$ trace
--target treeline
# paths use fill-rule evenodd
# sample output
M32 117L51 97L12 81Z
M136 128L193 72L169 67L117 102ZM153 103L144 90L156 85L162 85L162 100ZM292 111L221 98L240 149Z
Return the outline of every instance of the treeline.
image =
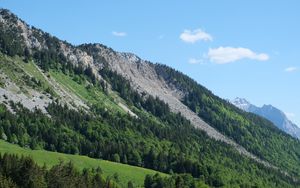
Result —
M8 10L1 9L0 12L3 18L8 22L9 22L8 26L6 27L4 23L1 22L0 27L0 50L1 52L10 56L14 56L16 55L23 56L25 53L23 42L23 38L19 34L21 30L20 28L14 26L12 23L16 24L18 18L15 16L10 14Z
M1 52L12 57L17 55L18 56L23 57L25 62L27 62L30 60L34 60L43 70L47 71L51 68L58 68L62 65L67 63L65 56L61 53L60 48L60 40L57 38L41 30L34 27L31 27L21 20L19 20L16 16L12 14L7 10L1 8L0 12L6 23L1 23L0 28L0 52ZM24 37L21 34L24 32L20 26L18 25L18 21L24 24L31 29L32 34L35 38L41 45L40 48L34 47L29 49L25 43ZM72 45L65 42L65 45Z
M114 177L109 176L105 178L100 167L89 169L84 169L80 171L75 168L71 162L65 163L61 161L56 165L49 168L45 166L42 167L36 164L30 157L20 156L4 153L6 154L0 154L0 188L16 188L20 187L25 188L97 188L118 188L120 187ZM190 174L177 174L167 177L163 177L158 174L153 175L146 175L144 182L144 188L204 188L209 187L201 181L194 179ZM132 188L134 186L130 180L127 185L128 188Z
M94 169L85 169L81 172L76 169L71 162L67 163L60 162L60 163L54 166L49 169L46 168L46 166L42 167L38 166L30 157L19 157L16 155L4 154L0 154L0 188L15 188L19 187L26 188L96 188L119 188L118 184L110 177L104 178L100 168Z
M145 178L144 183L144 187L147 188L206 188L210 187L206 185L202 182L197 180L190 175L188 174L173 175L170 177L162 177L158 174L154 174L156 175L147 175Z

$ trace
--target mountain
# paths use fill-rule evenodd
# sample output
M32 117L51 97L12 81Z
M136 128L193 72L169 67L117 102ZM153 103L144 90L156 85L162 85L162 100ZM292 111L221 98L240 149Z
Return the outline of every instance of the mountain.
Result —
M273 105L263 105L262 107L258 107L250 103L246 100L241 98L235 98L235 99L231 101L234 105L243 110L249 112L259 115L269 120L280 129L291 135L296 138L300 139L300 128L295 124L288 119L284 112L283 112L277 108L272 106Z
M158 182L165 187L171 182L183 183L188 187L204 186L219 187L299 187L300 169L300 142L276 127L272 123L261 117L241 110L225 100L215 95L209 90L181 72L165 65L152 63L131 53L118 52L102 44L84 44L76 46L61 40L41 30L27 24L8 10L0 9L0 16L0 127L0 138L19 146L71 154L79 154L145 168L176 175L170 179L155 176L145 178L145 188Z

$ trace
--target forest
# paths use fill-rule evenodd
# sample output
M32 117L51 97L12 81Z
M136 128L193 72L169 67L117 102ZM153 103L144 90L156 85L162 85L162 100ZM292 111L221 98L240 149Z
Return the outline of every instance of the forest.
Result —
M101 171L101 168L93 169L85 169L81 172L74 168L73 163L65 163L61 162L49 169L46 168L46 166L41 167L36 164L30 157L21 157L14 155L4 154L0 156L0 188L15 188L19 187L30 188L75 188L90 188L94 187L105 188L117 188L119 187L113 177L108 177L104 178Z
M299 148L300 141L280 130L269 121L261 117L254 114L245 112L231 104L231 103L214 95L213 93L185 75L175 70L164 65L156 64L156 71L168 81L187 93L181 101L186 105L205 121L225 135L233 139L249 151L262 159L272 162L276 161L277 165L291 173L292 173L296 176L300 176L300 146Z
M18 104L11 104L17 116L8 111L3 104L0 109L1 125L0 131L2 138L10 142L34 149L43 149L73 154L81 154L96 158L101 158L132 165L145 167L168 173L189 173L194 177L199 179L206 184L216 187L227 185L249 185L249 178L256 178L257 180L253 185L268 185L271 181L275 185L287 186L294 183L289 177L281 177L281 174L272 169L268 169L248 159L242 157L231 148L226 145L213 140L209 139L205 133L196 129L186 120L178 114L177 115L170 112L167 107L163 113L155 110L156 99L151 98L147 103L152 111L151 113L161 113L158 120L153 116L149 118L142 113L138 113L139 119L134 118L127 114L109 113L100 106L95 106L93 115L69 109L56 103L49 105L48 111L52 118L49 118L38 110L32 112ZM239 171L243 171L243 176L237 176ZM251 171L244 170L250 167Z

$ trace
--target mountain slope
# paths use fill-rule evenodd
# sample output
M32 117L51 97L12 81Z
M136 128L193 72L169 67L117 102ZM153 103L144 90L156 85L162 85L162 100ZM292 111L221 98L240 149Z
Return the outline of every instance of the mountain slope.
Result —
M280 129L291 135L296 138L300 139L300 128L289 120L286 115L282 111L271 105L263 105L262 107L258 107L248 102L247 100L239 98L237 98L232 101L231 101L234 105L243 110L249 112L259 115L269 120Z
M0 44L2 68L1 73L6 80L0 84L2 91L11 93L7 96L3 96L0 112L1 118L1 138L23 146L67 153L76 153L154 169L164 172L189 173L211 186L230 186L294 187L299 177L300 161L299 142L280 131L260 117L243 112L218 97L185 75L166 66L147 62L130 53L120 53L99 44L89 44L74 46L58 39L40 30L29 26L7 10L1 10L0 19L1 23ZM46 105L35 105L38 97L38 102ZM282 175L283 170L287 172L288 176ZM26 96L19 100L19 95ZM34 105L26 106L27 102ZM10 74L14 71L19 74ZM8 87L12 84L17 87Z
M51 39L50 35L34 28L32 29L25 23L11 15L10 19L16 25L11 25L21 30L21 35L14 36L14 38L20 38L20 40L24 40L23 47L30 52L31 51L38 50L39 53L36 53L32 56L39 58L41 62L40 63L43 68L47 70L49 68L51 61L47 62L47 58L56 52L55 60L62 61L68 61L76 66L89 67L96 77L101 79L101 75L96 73L103 67L103 63L106 62L110 70L115 71L130 80L134 88L138 88L140 92L145 92L153 96L157 96L168 104L175 113L181 112L188 120L192 121L193 125L206 131L208 135L218 140L220 140L233 146L241 153L246 155L271 167L267 162L263 162L230 139L223 135L207 124L180 102L179 99L182 94L175 88L170 87L162 80L160 80L153 65L150 63L142 60L133 54L116 52L102 45L97 45L87 46L83 45L82 47L76 48L70 44L64 43L55 38ZM49 50L50 54L45 53L44 50ZM19 45L16 49L22 49ZM15 53L22 53L17 50ZM140 65L137 70L138 64Z
M264 119L250 113L245 113L228 102L216 96L211 92L188 77L179 72L165 66L160 66L158 69L171 84L175 85L182 90L188 92L182 101L182 102L201 117L208 123L222 133L233 139L238 143L243 146L249 151L257 156L270 162L275 163L283 168L290 165L288 163L292 160L294 164L292 168L299 165L299 141L292 138L286 134L280 131L269 122ZM291 149L293 151L293 155L289 156L286 151ZM297 169L292 170L297 174ZM288 146L285 145L289 142Z
M120 178L120 185L127 186L128 181L132 181L136 186L142 186L144 182L143 182L147 174L153 175L159 172L155 171L138 167L122 164L103 160L88 158L90 157L75 155L71 155L59 153L40 150L35 150L25 149L15 145L0 140L0 153L2 154L4 153L21 155L26 156L31 156L41 167L45 164L49 168L59 163L60 160L67 162L71 161L75 167L81 170L85 168L95 168L100 167L106 177L108 176L112 176L117 173ZM168 175L160 173L164 177Z
M201 118L207 118L203 115L208 113L207 111L200 114L196 111L193 112L193 108L191 105L197 105L198 100L205 94L209 97L218 101L223 108L227 108L231 111L224 115L235 120L239 121L235 115L243 117L243 115L239 115L240 112L232 108L226 101L221 100L206 89L196 83L191 79L181 73L162 65L152 63L142 60L138 57L132 54L116 52L110 49L97 44L95 45L83 45L79 47L84 50L95 59L105 59L104 67L105 66L123 76L130 81L133 87L141 93L147 93L153 96L156 96L168 104L173 112L182 114L186 118L191 121L194 126L203 130L211 137L217 140L220 140L235 147L239 152L267 166L278 168L260 159L267 159L274 162L271 150L265 152L262 146L256 146L258 141L254 141L257 137L252 138L253 141L251 146L249 144L250 140L246 142L240 137L244 137L246 135L238 135L238 137L231 135L235 133L224 132L224 129L230 128L226 124L222 127L217 126L214 122L208 119L205 123ZM275 145L271 140L266 140L263 135L265 131L270 131L268 130L264 130L259 136L262 143L270 145ZM189 97L193 96L195 90L200 92L197 99L189 105L187 101ZM263 124L267 124L261 120L254 120L250 116L249 121L265 129ZM295 149L296 157L292 160L296 163L298 163L300 149ZM280 153L284 154L285 145L284 147L283 145L276 149ZM278 131L274 129L283 142L284 139ZM213 111L217 112L217 117L220 113L214 107ZM248 152L244 147L251 150L254 155ZM292 140L294 149L294 144L300 144L296 141ZM272 129L273 129L272 125L267 125ZM229 137L234 138L234 140L227 138ZM207 124L207 122L211 122L211 124ZM213 118L218 120L218 117ZM281 161L284 163L287 161ZM282 164L284 167L286 164ZM251 130L252 132L256 130Z
M83 45L79 47L89 53L94 59L103 58L107 64L108 68L129 80L133 87L141 93L146 93L153 96L157 97L168 104L173 112L182 114L186 118L192 123L195 127L205 131L209 136L213 138L224 142L232 146L237 149L240 153L257 161L267 166L277 168L265 161L261 160L231 139L220 133L216 129L212 127L202 120L199 116L189 109L186 105L181 102L182 99L186 94L174 85L170 83L162 77L158 71L157 73L157 67L160 65L155 65L149 62L143 60L133 54L127 53L120 53L112 51L111 49L103 48L103 46L95 44L97 45Z

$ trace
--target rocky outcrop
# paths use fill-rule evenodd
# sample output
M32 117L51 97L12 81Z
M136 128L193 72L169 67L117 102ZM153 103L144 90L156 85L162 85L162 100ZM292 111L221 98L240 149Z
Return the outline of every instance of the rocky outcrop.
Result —
M52 102L49 95L42 93L32 89L27 89L27 94L26 94L22 91L20 87L13 82L4 74L0 72L0 79L4 81L5 83L3 87L0 87L0 102L6 105L9 110L13 112L9 104L10 100L16 103L20 103L25 107L30 110L39 109L44 113L47 113L46 108L48 104Z

